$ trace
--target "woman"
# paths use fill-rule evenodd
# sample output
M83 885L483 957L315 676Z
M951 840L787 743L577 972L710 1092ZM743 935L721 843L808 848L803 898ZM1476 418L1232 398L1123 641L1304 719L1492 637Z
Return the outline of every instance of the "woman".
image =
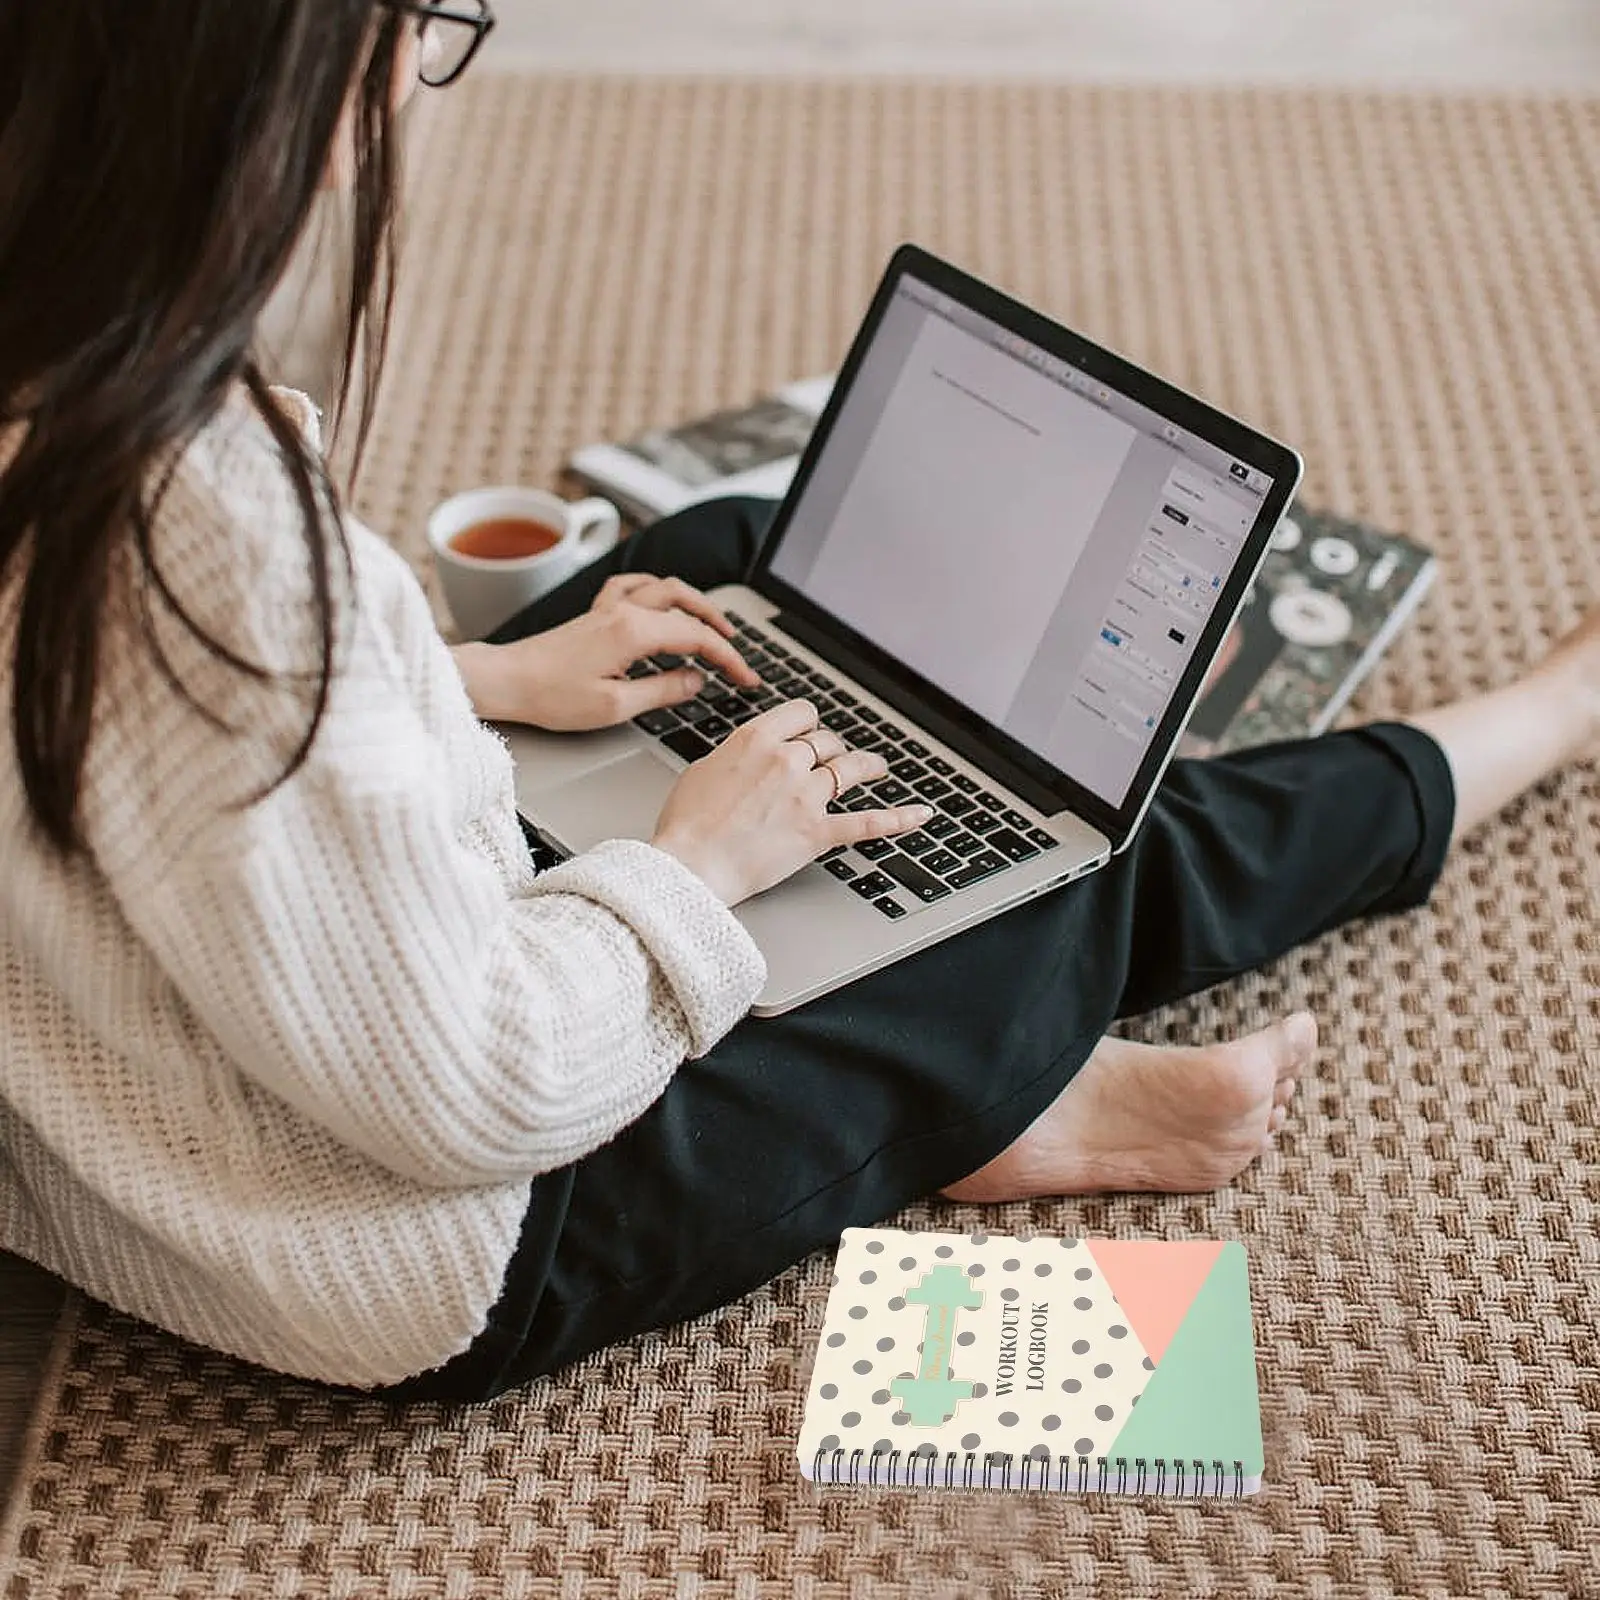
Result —
M488 15L385 0L149 0L138 8L58 0L0 11L0 671L11 718L0 756L0 1241L111 1302L193 1339L292 1374L409 1397L485 1398L614 1340L721 1304L857 1225L935 1191L974 1201L1113 1188L1206 1189L1231 1180L1281 1125L1316 1032L1303 1016L1222 1048L1165 1051L1105 1039L1110 1023L1253 966L1346 919L1421 904L1456 836L1594 737L1600 640L1591 624L1516 687L1417 720L1175 769L1134 848L1102 872L777 1021L741 1021L762 980L760 958L728 909L842 840L914 827L907 810L829 815L825 802L883 770L821 729L809 705L778 706L682 777L651 844L619 842L537 875L517 827L508 758L478 716L567 729L601 727L695 692L692 669L634 682L625 671L646 653L679 652L747 677L704 590L737 575L754 552L765 507L728 503L658 526L527 613L492 642L448 652L409 573L374 535L342 519L314 444L251 359L257 322L324 182L351 181L357 210L349 357L365 327L367 399L383 352L394 113L415 79L450 81L481 39Z

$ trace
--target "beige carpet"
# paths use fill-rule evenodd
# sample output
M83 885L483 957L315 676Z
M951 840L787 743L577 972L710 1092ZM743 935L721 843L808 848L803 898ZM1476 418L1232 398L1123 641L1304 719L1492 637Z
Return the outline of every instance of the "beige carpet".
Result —
M1600 784L1591 768L1550 783L1461 854L1430 911L1333 937L1267 973L1147 1025L1173 1038L1208 1038L1306 1003L1322 1017L1327 1045L1280 1150L1231 1192L1205 1199L1042 1205L1002 1219L1060 1230L1244 1238L1254 1264L1270 1487L1259 1503L1213 1507L810 1490L790 1455L828 1271L817 1258L724 1314L617 1351L482 1412L394 1414L261 1377L91 1308L68 1330L0 1553L4 1600L80 1595L737 1596L1598 1595L1600 1091ZM1599 592L1600 103L910 86L486 81L441 98L424 121L397 358L361 504L415 546L424 509L447 490L486 480L550 481L574 443L746 394L836 361L891 244L908 235L935 246L1305 448L1309 500L1417 531L1443 556L1442 584L1359 703L1382 714L1501 681Z

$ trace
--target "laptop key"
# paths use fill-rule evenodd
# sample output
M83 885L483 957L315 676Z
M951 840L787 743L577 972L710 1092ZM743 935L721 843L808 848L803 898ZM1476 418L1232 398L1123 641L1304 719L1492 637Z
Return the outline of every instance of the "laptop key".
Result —
M719 741L733 731L733 723L713 714L698 724L696 731L706 739Z
M945 876L963 867L963 859L949 850L941 849L923 857L921 863L925 869L940 876Z
M941 800L941 809L947 814L958 819L963 819L977 809L972 801L959 794L953 794Z
M1059 847L1060 841L1042 829L1032 829L1025 837L1041 851L1048 851Z
M849 885L852 890L868 900L874 900L893 891L896 886L894 880L888 877L881 871L875 871L851 880Z
M855 708L859 703L855 697L842 689L835 689L835 698L839 703L849 708Z
M631 679L638 679L654 675L656 669L647 662L642 660L631 664L626 670L626 676Z
M683 723L698 724L714 719L715 714L702 702L697 699L685 702L675 708L675 714Z
M936 801L953 792L950 785L942 779L935 777L928 777L920 780L917 787L920 797L930 802Z
M646 711L635 718L635 725L650 735L663 735L682 724L673 710L663 708Z
M855 846L858 853L868 860L875 861L893 853L894 845L889 839L877 838L863 841Z
M900 920L908 914L907 908L900 904L891 897L885 896L874 902L875 906L886 916L892 920Z
M946 844L949 849L964 857L976 856L986 848L982 839L970 833L960 832L947 840Z
M720 715L731 719L745 706L745 702L736 694L726 693L709 698L706 702L713 711Z
M923 856L938 849L937 841L926 832L921 830L901 837L896 841L903 852L912 856Z
M975 797L978 803L992 813L998 814L1006 809L1004 803L999 797L988 791L980 791Z
M670 671L679 669L688 664L687 660L683 655L668 653L663 653L648 657L649 661L660 671Z
M973 779L966 775L958 773L951 780L954 787L966 795L974 795L978 793L980 787Z
M912 800L912 792L902 783L892 778L873 785L873 790L876 798L882 806L897 806Z
M681 727L662 736L661 741L664 746L687 762L692 763L711 753L714 746L696 730L686 727Z
M855 714L863 721L873 725L880 725L884 720L879 712L869 706L863 704L855 707Z
M921 830L936 841L945 839L958 830L958 824L952 819L941 814L934 817Z
M983 811L978 811L964 819L966 827L973 832L981 834L991 834L1001 828L1000 820L991 814Z
M893 776L905 782L915 785L928 776L921 763L907 756L900 756L891 762L890 769Z
M1012 830L1003 828L998 831L990 834L986 841L988 846L1014 863L1031 859L1039 854L1037 848Z
M947 896L951 891L946 885L910 858L902 855L892 855L883 859L880 865L881 872L887 874L923 903L932 903Z
M908 739L905 744L905 748L908 754L916 758L926 758L930 753L926 746L914 739Z
M1031 821L1015 809L1008 809L1001 813L1001 819L1007 827L1026 833L1032 826Z
M954 775L955 769L951 763L941 757L934 756L928 759L927 765L931 771L943 778L948 778Z
M958 870L950 874L947 881L954 889L965 889L1007 868L1010 864L1002 857L991 851L985 851L974 857Z
M856 870L850 863L841 859L835 859L824 862L825 870L840 881L850 881L856 877Z

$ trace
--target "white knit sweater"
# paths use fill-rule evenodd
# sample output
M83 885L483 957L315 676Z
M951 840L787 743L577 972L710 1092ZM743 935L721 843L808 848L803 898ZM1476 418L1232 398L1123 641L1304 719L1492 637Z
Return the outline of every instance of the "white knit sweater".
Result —
M365 1387L398 1380L437 1365L469 1345L498 1294L535 1176L602 1146L655 1102L684 1058L704 1052L744 1014L765 978L760 955L727 909L677 861L638 842L612 842L534 881L516 820L507 749L478 723L413 574L375 535L355 525L344 651L328 717L304 769L263 802L247 803L278 772L304 726L306 692L257 682L216 661L155 601L155 629L173 669L232 733L200 715L176 693L123 610L111 621L82 802L88 853L65 863L44 847L28 821L9 731L17 581L0 590L0 1193L0 1246L36 1260L109 1303L191 1339L292 1374ZM265 428L235 402L187 453L163 501L155 537L160 566L197 619L243 656L280 670L315 664L311 593L297 509Z

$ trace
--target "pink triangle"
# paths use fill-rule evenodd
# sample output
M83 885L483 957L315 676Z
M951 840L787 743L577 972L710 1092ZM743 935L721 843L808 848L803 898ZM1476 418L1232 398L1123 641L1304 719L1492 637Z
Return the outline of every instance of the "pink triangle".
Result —
M1210 1241L1174 1242L1089 1240L1091 1255L1108 1280L1124 1313L1152 1361L1158 1363L1223 1249L1223 1243Z

